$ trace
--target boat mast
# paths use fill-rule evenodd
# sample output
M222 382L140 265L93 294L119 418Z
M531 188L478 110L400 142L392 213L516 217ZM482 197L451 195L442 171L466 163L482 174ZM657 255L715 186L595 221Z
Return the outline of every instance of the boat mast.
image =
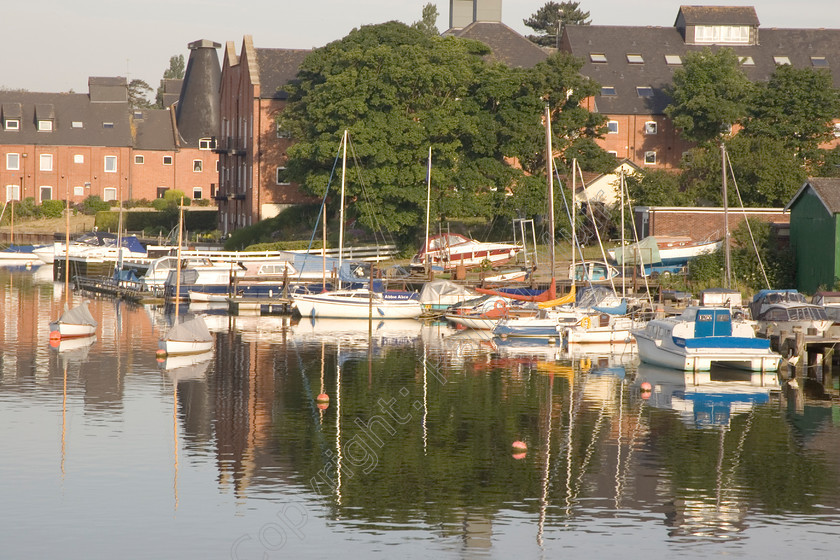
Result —
M725 282L724 286L727 290L731 288L731 267L730 244L730 239L728 216L727 172L727 155L724 142L721 142L722 183L722 192L724 216L724 243L725 265Z
M341 289L341 283L340 276L342 268L344 232L344 205L345 191L346 169L346 156L347 148L348 132L345 128L343 139L342 172L340 203L339 243L338 262L338 272L337 283L338 289Z
M622 273L622 297L626 297L626 284L624 270L623 272L625 257L624 253L625 249L625 216L624 199L625 177L624 167L620 167L620 184L621 194L620 198L621 212L621 229ZM609 274L608 269L606 274Z
M550 262L551 277L553 280L555 273L556 258L555 251L555 226L554 203L553 172L553 156L549 105L546 102L545 109L545 118L546 122L545 126L546 142L546 164L549 210Z
M183 227L183 197L181 197L179 208L178 242L177 251L176 274L175 306L175 317L173 325L177 325L178 319L181 278L181 258Z
M65 180L65 202L66 204L65 213L65 283L66 304L69 308L71 301L71 295L69 289L69 281L70 271L69 262L70 240L70 208L69 185L69 180Z
M427 167L427 196L426 213L425 236L424 268L427 275L428 275L430 270L429 239L430 215L431 176L431 155L432 149L430 144L429 149Z

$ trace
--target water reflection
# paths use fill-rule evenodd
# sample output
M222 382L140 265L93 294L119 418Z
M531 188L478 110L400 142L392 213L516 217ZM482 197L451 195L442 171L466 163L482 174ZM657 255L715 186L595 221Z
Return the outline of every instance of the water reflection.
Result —
M121 496L136 525L113 534L140 534L140 527L165 518L176 528L185 528L185 518L219 531L212 546L229 548L243 533L252 536L243 549L258 557L268 548L258 537L263 526L294 505L298 520L306 519L307 553L318 556L345 544L364 557L376 552L383 542L408 543L414 557L437 551L457 556L518 550L528 555L560 553L570 543L602 546L616 538L635 551L654 550L663 543L736 543L748 551L761 527L771 522L802 538L822 540L801 517L819 512L824 523L840 522L837 484L840 480L840 418L835 402L806 402L801 413L780 399L774 377L726 372L691 374L639 365L634 352L617 352L615 347L564 348L558 345L494 340L488 333L455 330L443 323L295 320L288 317L233 317L218 309L189 308L204 315L216 338L214 352L155 361L157 339L169 321L164 309L94 299L90 309L102 326L97 337L51 347L44 317L57 305L52 284L36 281L33 273L1 273L0 435L30 468L0 464L0 485L17 510L59 524L61 508L71 507L85 518L94 516L104 487L134 485ZM163 529L164 541L176 551L183 536ZM47 482L60 475L66 491L57 490ZM3 542L20 543L4 531Z

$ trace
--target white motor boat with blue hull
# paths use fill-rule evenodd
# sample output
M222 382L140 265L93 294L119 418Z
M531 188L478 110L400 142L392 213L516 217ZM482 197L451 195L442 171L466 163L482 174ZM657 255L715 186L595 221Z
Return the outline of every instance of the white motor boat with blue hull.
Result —
M634 331L640 359L646 363L688 371L709 371L713 364L753 371L771 372L777 371L782 357L770 350L770 340L757 338L752 325L745 321L733 320L729 308L690 306L679 316L651 320L643 330Z

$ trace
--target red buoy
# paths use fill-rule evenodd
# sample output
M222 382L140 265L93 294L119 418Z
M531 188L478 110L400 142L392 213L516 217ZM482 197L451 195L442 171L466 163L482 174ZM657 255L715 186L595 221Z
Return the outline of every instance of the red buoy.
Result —
M512 445L513 449L519 451L523 451L527 450L527 445L524 441L517 440L512 443Z
M316 396L316 402L321 403L328 403L329 401L329 397L326 393L322 393Z

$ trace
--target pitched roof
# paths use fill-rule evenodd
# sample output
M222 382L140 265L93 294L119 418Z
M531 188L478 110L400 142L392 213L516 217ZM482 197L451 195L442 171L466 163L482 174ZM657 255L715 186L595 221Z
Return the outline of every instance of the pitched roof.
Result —
M260 98L287 99L287 93L283 88L296 78L300 66L305 58L312 51L301 49L256 48L257 64L259 70Z
M704 45L687 45L677 29L672 27L592 26L565 26L562 39L562 49L585 60L580 72L605 86L615 87L615 95L598 95L595 100L597 111L607 114L662 114L671 100L664 90L673 82L673 73L682 64L671 64L665 57L679 57L680 62L688 52L704 50ZM761 29L760 45L729 46L739 57L750 57L753 64L742 64L742 69L751 81L766 81L778 65L773 57L786 56L795 67L813 67L812 57L824 57L829 67L833 69L834 87L840 87L840 29ZM641 97L636 87L652 87L653 97ZM628 54L641 55L641 63L628 60ZM602 54L606 62L593 62L593 54ZM711 45L712 51L721 48Z
M492 52L487 58L503 63L508 66L513 67L530 68L549 57L547 52L505 24L498 22L486 22L478 21L470 24L462 29L450 30L450 34L458 37L477 40L487 45Z
M20 112L20 130L5 130L5 126L0 126L0 144L76 145L81 146L132 146L132 138L129 120L129 109L127 101L119 102L94 102L88 94L23 92L19 91L0 91L0 104L4 112L8 109ZM36 119L53 119L52 131L38 131ZM123 90L126 84L123 79Z
M681 6L676 21L679 22L681 16L686 25L705 25L709 24L742 25L749 25L758 26L759 22L754 6L695 6Z
M135 110L135 114L140 114L140 118L134 117L135 140L134 148L138 150L160 150L171 151L176 149L174 137L172 112L168 109L149 109Z
M797 200L800 198L801 194L810 188L822 202L826 209L831 214L836 214L840 213L840 178L810 177L806 181L796 194L792 198L790 202L785 207L785 211L789 211Z

